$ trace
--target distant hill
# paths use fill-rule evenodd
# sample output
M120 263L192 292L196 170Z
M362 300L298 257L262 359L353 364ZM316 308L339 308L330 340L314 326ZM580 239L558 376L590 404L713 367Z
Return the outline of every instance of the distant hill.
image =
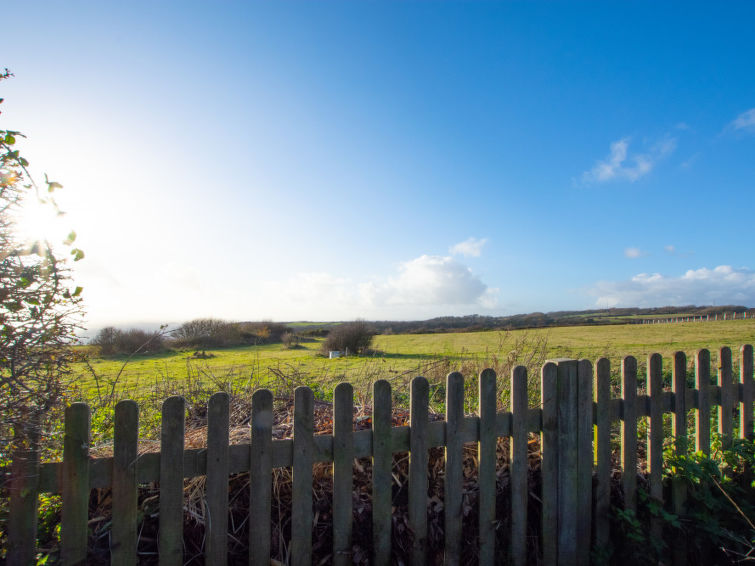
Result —
M630 324L638 324L647 319L675 316L712 316L735 312L740 313L745 312L752 313L755 317L755 310L739 305L711 306L698 306L691 305L648 308L617 308L575 311L536 312L506 316L487 316L475 315L438 317L422 321L369 321L374 329L381 334L464 332L568 326ZM323 334L336 323L299 322L287 324L303 334Z

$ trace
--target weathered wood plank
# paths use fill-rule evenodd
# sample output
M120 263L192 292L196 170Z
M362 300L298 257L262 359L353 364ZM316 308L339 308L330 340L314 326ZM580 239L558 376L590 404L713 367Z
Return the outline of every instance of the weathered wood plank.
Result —
M61 527L61 556L63 564L68 565L85 564L87 556L88 516L89 500L89 454L90 432L90 409L85 403L75 403L65 409L65 423L62 497L63 501Z
M740 400L739 411L739 438L745 440L753 441L753 402L755 399L755 395L753 379L753 349L751 345L744 345L740 347L740 370L739 383L737 384L738 394L735 400L735 406ZM740 481L742 486L752 485L753 469L748 464L745 468Z
M650 496L663 504L663 487L662 483L663 463L663 447L664 437L662 395L663 391L662 376L662 358L660 354L654 353L648 357L647 389L650 397L650 411L647 436L649 483ZM662 522L656 518L651 525L651 533L659 540L662 536Z
M422 376L413 378L411 383L410 404L410 452L408 486L408 517L409 527L413 535L410 553L410 565L415 566L425 566L427 556L427 518L428 484L427 470L428 464L428 444L427 439L429 392L429 382Z
M696 429L695 433L696 451L700 451L707 455L710 455L710 402L709 398L710 378L710 352L706 349L701 349L696 352L695 367L695 374L697 393L697 405L695 417L695 421Z
M206 492L206 503L209 517L207 527L205 557L205 563L214 565L223 566L227 565L228 529L229 430L229 395L223 391L211 395L208 404L207 454Z
M391 562L392 497L392 467L393 459L391 447L392 433L392 394L390 382L384 380L379 380L373 384L372 452L373 474L372 478L373 562L377 566L389 566Z
M511 378L512 427L510 471L511 477L511 557L513 566L523 566L527 564L527 522L528 486L527 432L526 419L528 405L527 386L527 375L525 366L518 366L512 369Z
M6 561L7 565L18 564L35 564L38 514L38 499L40 479L39 442L40 430L36 423L25 422L16 424L15 436L16 448L14 452L9 481L10 500L9 505L7 550Z
M453 372L447 375L446 386L446 423L444 495L444 516L445 526L444 539L445 547L444 564L449 565L458 565L461 561L462 527L463 454L463 446L462 431L464 419L464 378L460 372Z
M541 458L542 490L541 494L542 506L542 541L543 563L547 566L556 566L558 562L558 547L557 543L558 523L558 416L557 393L557 365L549 361L541 368L541 401L542 411Z
M160 466L159 532L160 565L183 565L183 483L185 404L183 397L173 396L165 400L162 407Z
M622 366L622 377L621 390L623 401L623 417L621 423L621 440L622 450L621 454L622 464L622 486L624 494L624 506L628 510L636 513L637 496L636 492L637 480L637 421L635 404L637 389L637 360L632 356L628 356L623 359Z
M740 438L744 439L753 440L755 432L753 429L753 404L755 401L755 383L753 380L753 345L743 345L740 349L740 384L742 392L741 396L740 417Z
M733 436L733 414L734 396L733 394L732 355L730 347L724 347L719 350L718 384L721 392L721 400L718 410L718 430L721 437L723 448L730 447Z
M675 438L675 448L679 454L687 454L687 429L686 390L686 374L687 366L685 352L677 351L674 356L674 360L672 380L672 385L674 396L674 410L672 414L672 427ZM686 485L682 479L675 477L672 481L672 502L674 512L678 515L683 515L686 507ZM687 563L687 546L685 537L677 532L671 543L674 566L681 566Z
M333 563L337 566L349 566L352 562L352 496L354 451L353 436L353 389L350 383L340 383L335 387L333 409L334 413L333 424Z
M249 560L250 566L270 566L272 480L273 450L272 434L273 416L273 394L267 389L256 390L252 397L250 467Z
M310 565L312 561L313 496L312 491L313 460L314 444L313 440L314 424L314 399L312 390L307 387L296 387L294 397L294 415L292 509L291 521L293 536L290 544L292 565Z
M592 365L587 359L578 361L577 372L578 390L577 407L578 429L578 469L577 550L577 564L584 566L589 565L590 559L592 527L592 512L593 454L592 437L593 431L592 412Z
M132 566L137 563L138 490L136 466L138 453L138 404L132 400L123 400L116 405L114 416L114 450L112 472L112 519L111 566Z
M600 549L606 549L610 539L610 524L609 520L611 479L611 449L610 440L611 426L610 403L610 363L608 359L602 358L596 362L594 380L594 394L596 405L596 424L595 439L596 445L595 456L597 468L596 473L595 498L595 544Z
M495 544L496 476L496 450L497 438L495 432L497 401L496 373L491 369L485 369L479 374L478 389L478 402L479 424L478 459L479 509L479 565L484 566L493 566L495 558Z
M558 532L559 564L577 564L577 526L578 460L578 438L577 397L578 391L577 364L575 360L558 361L558 378L557 382L559 422L559 479L558 483L559 497L559 528Z

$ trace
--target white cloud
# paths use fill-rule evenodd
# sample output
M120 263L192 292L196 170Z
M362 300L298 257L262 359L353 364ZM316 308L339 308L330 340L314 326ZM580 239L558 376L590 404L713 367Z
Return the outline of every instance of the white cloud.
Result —
M635 247L629 247L624 250L625 257L632 259L636 259L647 254L640 249Z
M479 257L482 251L482 247L487 243L487 238L478 239L473 237L471 237L464 241L456 244L449 249L450 255L461 255L469 257Z
M631 306L643 307L673 305L738 304L751 305L755 304L755 271L745 268L736 269L723 264L713 269L703 268L688 271L679 277L668 277L657 273L651 274L641 273L626 281L600 281L588 292L596 298L596 306L602 307Z
M626 180L633 182L648 174L659 161L674 151L676 147L676 138L665 138L651 147L644 153L629 153L629 147L630 139L626 137L611 143L609 156L604 160L596 162L592 169L582 174L582 182L586 184L599 183L614 180Z
M667 253L672 254L676 253L676 249L674 245L668 245L664 246L664 249Z
M466 266L451 257L423 255L415 259L402 263L397 277L390 278L384 283L369 283L362 287L364 296L373 304L380 305L470 305L478 303L488 290L487 286Z
M262 295L270 305L278 305L277 310L285 309L285 314L277 317L310 318L324 320L352 318L356 316L375 318L407 318L438 316L442 314L468 314L466 310L478 311L495 308L498 304L498 289L489 287L467 266L450 256L424 255L399 264L397 272L387 277L376 277L369 280L357 281L323 272L299 273L284 281L270 281L264 287Z
M742 113L728 125L735 130L742 130L755 133L755 107Z

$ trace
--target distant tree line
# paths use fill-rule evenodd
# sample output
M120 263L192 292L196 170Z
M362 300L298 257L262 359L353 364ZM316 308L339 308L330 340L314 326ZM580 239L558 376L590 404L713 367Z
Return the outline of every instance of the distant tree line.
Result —
M576 311L535 312L508 316L488 316L476 315L439 317L422 321L374 321L370 323L377 333L384 334L466 332L493 330L526 329L565 326L626 324L634 322L631 317L642 316L659 316L683 313L700 316L749 311L748 307L736 305L714 306L689 306L670 306L650 308L617 308Z

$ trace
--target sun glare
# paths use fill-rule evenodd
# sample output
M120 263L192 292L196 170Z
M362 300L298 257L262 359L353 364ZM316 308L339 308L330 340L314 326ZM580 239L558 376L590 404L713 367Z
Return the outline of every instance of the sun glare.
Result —
M56 243L64 237L64 231L61 225L60 215L52 205L39 202L35 198L30 198L24 204L17 217L16 224L16 233L19 240L25 243L31 243L39 241L47 241L51 243Z

